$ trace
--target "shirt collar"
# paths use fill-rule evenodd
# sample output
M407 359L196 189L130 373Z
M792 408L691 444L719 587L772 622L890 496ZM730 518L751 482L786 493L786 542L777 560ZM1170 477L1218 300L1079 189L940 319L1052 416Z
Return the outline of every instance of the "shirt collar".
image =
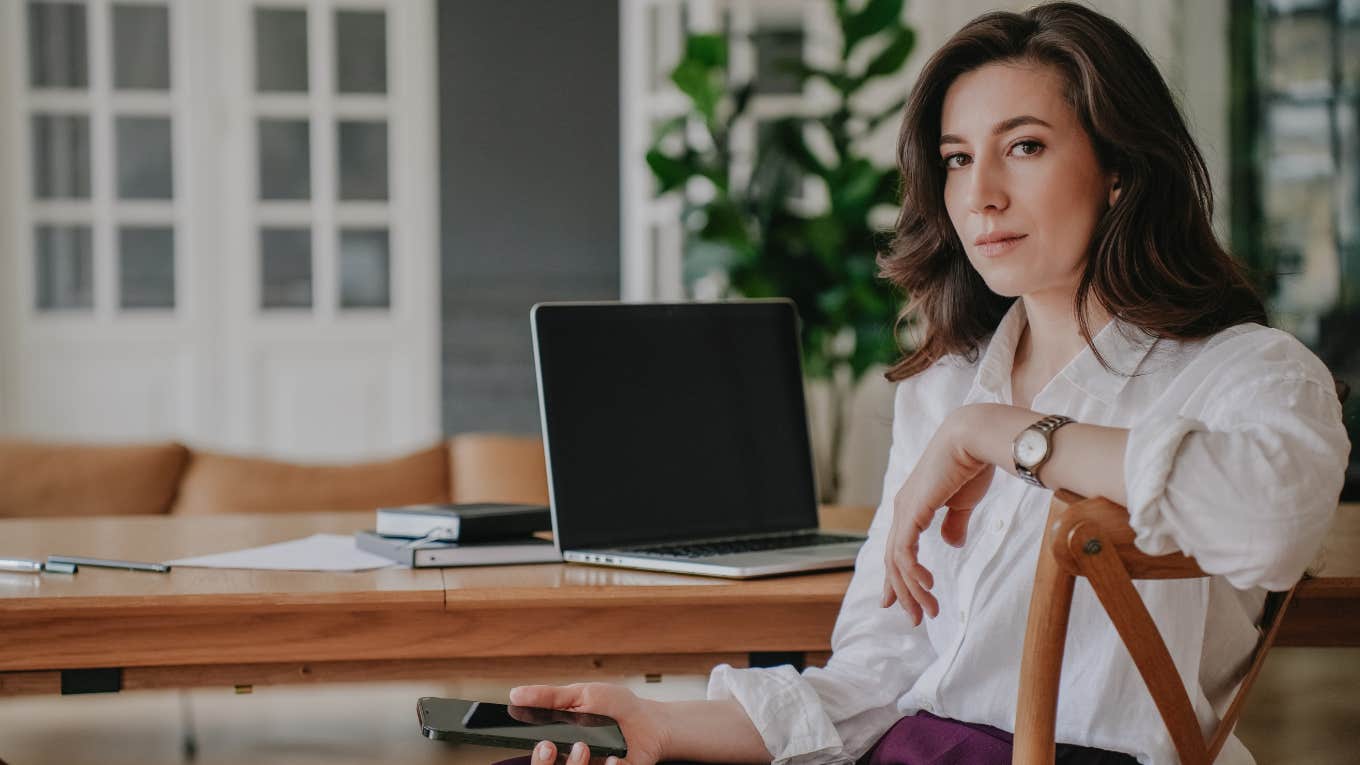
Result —
M1088 345L1058 373L1066 382L1108 406L1112 404L1157 341L1142 329L1112 318L1092 339L1092 344L1111 369L1106 369ZM1027 317L1021 300L1017 299L1000 321L980 360L977 375L967 401L1008 401L1010 393L1010 379L1018 342L1027 324Z

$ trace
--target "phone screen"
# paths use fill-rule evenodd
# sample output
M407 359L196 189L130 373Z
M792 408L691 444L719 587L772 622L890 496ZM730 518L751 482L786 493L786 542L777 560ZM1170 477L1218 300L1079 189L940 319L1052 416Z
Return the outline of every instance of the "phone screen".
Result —
M562 752L578 740L589 745L593 755L626 756L627 750L623 735L614 719L600 715L459 699L425 697L418 700L418 716L424 733L428 738L458 740L487 745L530 749L540 740L554 741Z

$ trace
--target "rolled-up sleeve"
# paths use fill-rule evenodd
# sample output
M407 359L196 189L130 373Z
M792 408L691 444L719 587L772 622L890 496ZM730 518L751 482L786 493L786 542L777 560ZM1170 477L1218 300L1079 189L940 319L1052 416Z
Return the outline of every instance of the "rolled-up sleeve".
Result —
M837 619L831 640L833 654L825 668L809 668L800 674L788 666L765 669L735 669L724 664L713 671L708 688L709 699L735 699L741 704L762 736L775 764L811 765L854 762L899 718L896 703L934 658L925 630L912 625L901 608L880 608L886 538L891 523L893 498L925 446L917 432L922 418L903 414L904 408L911 408L915 379L899 384L895 399L893 438L881 501Z
M1251 363L1219 365L1206 379L1197 403L1176 412L1150 415L1130 428L1124 464L1129 513L1138 548L1151 555L1178 550L1193 557L1205 572L1223 576L1236 588L1286 589L1294 584L1319 550L1335 515L1350 447L1334 385L1324 367L1299 346Z

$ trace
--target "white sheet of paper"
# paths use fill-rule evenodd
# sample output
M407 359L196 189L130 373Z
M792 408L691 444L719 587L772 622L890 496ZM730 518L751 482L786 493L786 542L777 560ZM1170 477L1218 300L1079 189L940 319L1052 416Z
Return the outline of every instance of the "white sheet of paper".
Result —
M353 536L319 533L305 538L241 550L166 561L170 566L264 570L322 571L362 571L397 565L393 560L358 549Z

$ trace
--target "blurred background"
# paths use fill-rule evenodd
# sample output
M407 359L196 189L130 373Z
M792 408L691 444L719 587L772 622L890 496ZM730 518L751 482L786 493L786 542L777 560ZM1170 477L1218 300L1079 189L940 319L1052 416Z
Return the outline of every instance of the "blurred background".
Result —
M991 2L910 3L894 17L860 19L848 35L834 0L633 0L616 3L386 1L0 0L0 178L0 269L0 433L58 439L117 441L175 438L196 446L293 459L354 460L399 453L468 430L536 434L539 426L526 311L537 300L666 300L772 294L794 296L808 325L804 343L817 418L825 498L873 505L886 449L889 392L876 373L895 351L887 324L900 301L871 275L895 203L894 144L901 103L926 55ZM1360 97L1360 4L1352 0L1108 0L1092 4L1125 24L1154 56L1179 99L1209 163L1217 194L1216 228L1268 296L1273 321L1311 345L1341 378L1360 384L1360 192L1356 110ZM1360 426L1359 395L1347 413L1353 435Z
M75 441L182 440L193 446L291 459L354 460L393 455L468 430L536 434L539 427L526 313L543 299L678 299L787 294L801 305L824 499L874 505L885 458L890 394L877 373L896 353L889 325L900 298L873 279L872 259L895 212L894 142L902 102L924 58L967 20L996 3L868 3L849 31L833 0L631 0L609 3L383 1L0 0L0 234L0 433ZM1205 153L1217 193L1216 227L1269 297L1273 321L1315 348L1337 376L1360 385L1360 246L1356 110L1360 79L1360 4L1353 0L1110 0L1092 4L1126 24L1159 62ZM1359 395L1347 411L1352 434L1360 424Z
M890 431L891 390L879 374L896 350L890 327L900 299L873 278L872 261L895 214L894 144L903 101L924 59L969 18L996 7L1021 9L1030 3L791 0L0 0L0 436L105 443L173 439L204 448L298 461L359 461L400 455L459 432L539 433L527 310L536 301L789 295L799 302L823 500L852 505L876 504ZM1267 296L1273 322L1309 344L1342 380L1360 384L1360 0L1104 0L1088 3L1125 24L1159 62L1205 155L1217 194L1215 227ZM1258 707L1263 730L1313 713L1296 704ZM0 706L0 758L42 739L20 739ZM1360 441L1360 395L1351 396L1346 416L1353 441ZM1360 501L1360 454L1354 454L1345 496Z

